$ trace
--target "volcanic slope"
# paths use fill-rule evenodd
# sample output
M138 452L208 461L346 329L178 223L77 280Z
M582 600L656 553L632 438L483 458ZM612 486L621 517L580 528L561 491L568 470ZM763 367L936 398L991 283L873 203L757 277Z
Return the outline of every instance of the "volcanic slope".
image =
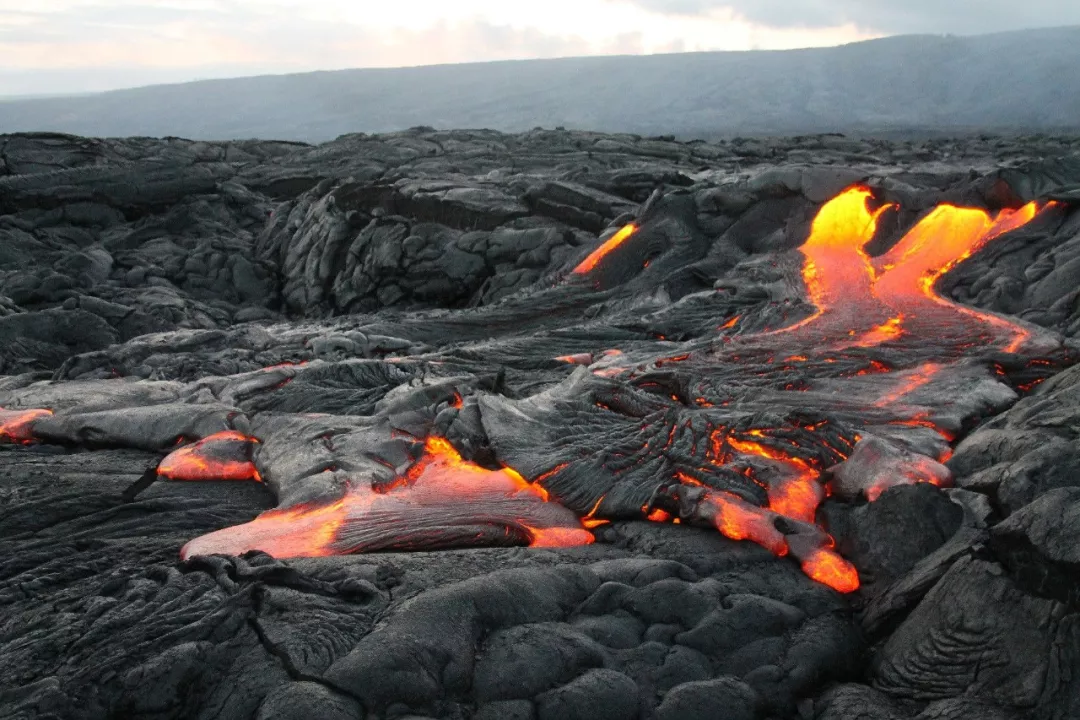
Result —
M2 708L11 717L699 718L724 710L732 718L1066 718L1080 714L1078 403L1080 141L1045 137L888 143L827 136L718 144L558 131L414 131L378 136L349 135L324 145L90 139L48 134L0 136L0 569Z
M1021 30L976 36L911 35L880 38L836 47L767 51L705 52L521 60L398 68L362 69L193 81L63 97L0 99L0 131L46 130L105 136L138 135L182 136L213 140L257 137L322 142L351 131L382 132L428 123L443 129L481 126L515 133L538 126L701 137L738 134L796 134L838 130L846 132L962 132L970 129L1076 131L1080 114L1080 79L1073 70L1080 62L1080 26ZM1061 17L1046 13L1045 23L1061 22Z

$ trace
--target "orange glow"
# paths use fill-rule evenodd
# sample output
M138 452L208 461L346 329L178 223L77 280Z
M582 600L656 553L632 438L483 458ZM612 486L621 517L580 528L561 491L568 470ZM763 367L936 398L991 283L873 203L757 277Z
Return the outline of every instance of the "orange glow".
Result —
M817 309L816 313L803 321L777 332L788 332L809 325L837 308L850 307L859 303L851 301L870 295L873 276L869 258L862 248L875 236L878 218L888 205L872 213L867 207L873 193L866 187L855 187L847 190L823 206L813 221L809 237L800 249L804 256L803 277L809 299Z
M683 484L695 486L705 486L702 482L696 478L682 471L676 471L674 474L676 479Z
M931 362L922 365L903 378L902 384L896 389L882 397L874 404L878 407L886 407L914 391L928 384L943 367L939 364Z
M768 511L751 504L731 493L720 491L707 491L702 502L708 505L715 514L714 523L717 528L724 536L734 540L750 540L770 550L774 555L783 556L788 553L788 545L782 533L776 528Z
M596 518L596 515L605 497L606 496L601 496L586 515L582 519L582 525L586 528L590 529L611 523L609 520Z
M977 336L986 331L993 331L1007 352L1016 352L1030 338L1030 331L1002 317L962 306L938 296L933 289L939 279L994 239L1029 223L1040 212L1037 203L1030 203L1017 210L1003 210L993 219L987 211L976 208L962 208L951 205L940 205L923 218L887 253L874 260L874 268L878 275L874 289L876 296L890 306L911 311L916 323L922 322L928 325L921 334L929 333L942 324L941 313L943 309L950 311L949 325L958 329L971 327L969 334Z
M902 325L904 317L901 313L865 333L854 343L854 347L873 347L896 339L903 335Z
M5 410L0 407L0 443L23 444L28 444L34 441L33 428L34 422L43 417L52 416L52 411L44 409L16 410Z
M816 482L817 472L810 475L778 482L769 486L769 509L781 515L811 523L815 520L817 509L825 497L825 492L820 483Z
M536 477L533 482L536 486L544 481L566 469L569 465L569 463L560 463L560 464Z
M586 274L592 271L602 259L637 231L637 227L634 223L625 226L582 261L572 272L575 274Z
M250 523L214 532L189 542L182 550L182 557L216 553L237 555L252 550L261 550L275 557L310 557L385 549L410 549L411 533L420 532L423 525L410 526L410 518L425 517L428 527L472 527L482 524L515 528L528 536L530 547L566 547L593 543L594 538L571 511L549 500L547 491L510 468L490 470L465 460L445 438L427 438L422 456L401 476L378 490L358 482L340 501L324 506L305 506L265 512ZM385 533L365 532L369 526L381 523L388 526ZM458 538L450 546L463 546ZM394 533L404 535L400 541Z
M529 546L536 548L543 547L547 548L556 547L572 547L590 544L595 540L594 536L586 530L571 528L556 527L544 528L537 528L522 524L532 536Z
M580 365L587 366L593 364L593 356L588 353L581 353L577 354L555 357L556 361L568 364Z
M223 431L209 436L193 444L182 447L168 455L160 464L157 470L159 476L179 481L246 480L261 481L260 475L250 458L252 446L259 441L236 431Z
M842 593L852 593L860 587L859 577L855 567L834 551L826 548L819 548L811 551L801 564L802 569L809 577L830 587Z
M277 369L288 367L302 367L308 364L308 361L300 361L296 362L290 361L284 361L274 365L268 366L261 369L263 371L271 371Z
M812 523L816 516L817 509L825 496L824 490L818 481L819 474L806 461L778 450L755 442L743 441L728 437L727 442L733 449L742 454L764 458L784 465L789 470L789 477L773 481L767 486L769 499L769 509L784 516ZM752 435L756 433L762 437L761 431L751 431Z
M1030 331L1002 317L959 305L936 295L933 286L944 275L996 237L1025 225L1038 214L1040 207L1033 202L1017 210L1004 210L992 218L987 210L941 205L925 216L888 252L871 260L863 248L874 237L881 214L892 206L885 206L872 213L868 208L871 190L854 186L823 206L813 221L808 239L799 250L805 255L802 274L808 298L815 307L815 314L795 324L768 334L793 333L810 342L828 341L836 350L852 347L869 347L895 340L908 332L933 339L942 326L948 329L947 337L961 334L970 340L982 340L986 336L1008 352L1016 352L1030 338Z
M863 380L848 380L860 391L847 404L865 411L868 425L891 424L932 428L950 443L953 434L937 426L930 413L905 402L915 392L929 404L936 375L957 358L983 347L1019 352L1032 333L1010 319L959 305L936 294L935 286L943 276L995 238L1028 224L1040 211L1035 203L993 215L985 210L942 205L927 213L885 254L872 259L865 249L877 233L879 220L892 206L871 209L872 190L854 186L821 207L800 250L806 298L814 307L812 315L783 329L750 334L725 333L722 349L695 350L695 360L706 352L719 352L727 363L752 362L755 374L771 382L777 369L792 373L775 384L786 389L838 393L837 386L812 382L873 375ZM551 499L543 485L570 465L559 463L529 482L512 468L489 469L463 459L447 439L429 438L422 457L407 470L375 490L358 481L338 503L270 511L249 524L202 537L186 546L183 553L265 551L280 557L422 547L424 528L498 526L511 541L546 547L586 544L594 541L587 529L603 523L600 498L582 519ZM841 592L854 592L860 584L856 569L835 551L831 538L810 526L828 490L821 483L820 455L794 444L798 434L756 430L733 432L707 419L710 445L704 467L675 471L674 477L701 498L688 520L711 522L726 538L755 541L778 556L793 555L808 576ZM946 482L932 458L916 459L901 472L884 473L865 493L873 501L893 482ZM740 473L765 491L766 508L707 485L718 470ZM588 275L639 229L630 223L604 242L571 272ZM897 355L899 341L911 339L933 360L913 368ZM818 436L814 446L843 458L852 454L851 438ZM690 424L677 420L670 426L665 449L692 435L695 455L699 438ZM689 408L672 408L671 413L695 413L710 419L713 402L698 396ZM578 353L557 357L558 362L593 366L600 354ZM844 350L884 346L890 354L877 360ZM664 511L642 507L642 515L655 522L681 522ZM391 517L401 541L388 530L372 545L370 526L389 526ZM738 328L740 315L717 321L721 332ZM686 354L651 361L656 368L692 358ZM634 368L596 367L596 375L613 376ZM714 401L720 407L741 401L735 391ZM816 432L821 423L805 420L799 431ZM779 346L767 344L781 334L787 342ZM654 443L645 447L646 454L661 452ZM453 407L461 407L464 401L455 393ZM594 406L613 413L604 403L594 400ZM761 364L778 365L759 373Z

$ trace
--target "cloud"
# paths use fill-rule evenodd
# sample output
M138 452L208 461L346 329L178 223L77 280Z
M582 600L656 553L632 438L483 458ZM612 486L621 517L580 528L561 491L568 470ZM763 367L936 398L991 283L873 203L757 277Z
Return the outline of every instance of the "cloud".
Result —
M669 4L655 13L646 0L547 0L529 3L500 0L397 0L385 3L326 0L42 0L10 9L16 4L0 0L0 94L83 92L189 79L362 67L382 67L567 56L834 45L873 36L843 24L809 30L795 26L772 27L736 17L732 11L712 8L709 3L684 1L673 15Z
M517 28L473 18L453 23L439 19L420 29L401 27L372 27L315 18L299 18L286 10L271 14L236 1L220 2L196 12L169 7L136 6L122 3L66 9L62 12L0 12L0 56L4 57L4 67L0 69L0 92L51 92L83 89L67 86L69 81L98 71L116 80L93 83L93 89L128 86L133 78L153 77L144 70L156 68L164 81L186 78L274 72L290 72L364 66L375 67L585 54L591 46L579 36L546 34L530 28ZM27 76L36 73L42 87L28 87Z
M634 5L653 12L670 15L703 16L718 12L734 12L750 21L773 27L833 27L848 24L864 29L888 34L931 33L977 34L1033 27L1080 24L1080 4L1073 0L1027 0L1021 3L1014 0L626 0Z

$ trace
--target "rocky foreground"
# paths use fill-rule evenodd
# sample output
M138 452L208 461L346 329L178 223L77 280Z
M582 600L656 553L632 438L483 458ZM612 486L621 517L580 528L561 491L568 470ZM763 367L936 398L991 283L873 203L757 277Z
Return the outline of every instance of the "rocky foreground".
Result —
M1068 718L1080 716L1080 347L1080 139L1042 137L889 143L828 136L712 143L542 130L518 135L419 129L385 136L348 135L326 145L150 139L98 140L47 134L0 136L0 717L34 718L672 718Z

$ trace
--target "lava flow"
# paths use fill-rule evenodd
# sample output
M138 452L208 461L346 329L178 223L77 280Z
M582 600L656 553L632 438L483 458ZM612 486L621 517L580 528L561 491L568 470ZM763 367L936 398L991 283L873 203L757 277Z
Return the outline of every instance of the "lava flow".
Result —
M251 458L253 448L259 441L236 431L223 431L206 437L192 444L179 448L164 458L157 470L158 475L171 480L186 481L234 480L262 480Z
M872 320L864 314L872 296L873 273L870 261L863 248L875 236L879 216L891 206L884 206L873 213L866 206L872 195L870 189L857 187L846 191L822 207L812 223L809 237L800 249L804 256L803 277L809 299L817 310L813 315L798 323L777 332L790 332L817 324L825 325L828 331L837 325L886 322L889 316L874 312ZM831 321L826 324L821 321L828 316Z
M0 443L28 444L34 442L33 427L34 422L40 418L52 415L51 411L43 409L17 410L5 410L0 407Z
M593 543L594 538L573 512L550 500L547 492L512 469L489 470L464 459L446 439L433 437L424 442L424 455L387 485L358 484L337 502L267 511L250 523L217 531L191 541L182 549L182 557L214 553L237 554L257 549L276 557L310 557L376 551L441 549L482 545L527 545L533 547L567 547Z
M804 390L793 402L777 396L776 403L804 409L822 401L826 410L838 401L834 394L813 395L818 382L833 383L839 389L849 422L914 428L935 430L945 443L953 441L953 433L930 422L928 410L918 404L932 401L932 383L973 347L993 346L1015 353L1032 337L1029 330L1000 316L964 307L939 297L933 289L943 275L998 236L1028 224L1040 210L1035 203L991 217L985 210L942 205L927 214L886 253L872 259L864 248L876 235L879 218L894 205L871 210L872 191L854 186L824 205L816 216L802 251L805 293L816 310L809 317L780 330L739 336L727 345L719 360L737 365L748 355L765 358L760 376L782 375L796 366L803 382L783 385L784 390ZM783 427L736 438L722 428L713 433L713 466L737 470L766 491L767 505L762 508L733 494L709 488L684 519L711 522L725 537L755 541L778 555L796 555L807 575L845 593L859 587L857 571L832 549L833 541L826 533L801 530L789 537L776 528L779 516L810 526L828 490L839 489L846 498L860 494L872 502L889 486L922 482L946 486L952 476L942 463L891 441L853 431L844 450L835 452L835 481L826 487L822 464L797 444L779 446L768 438ZM909 356L928 358L901 371L875 360L855 376L875 375L860 385L836 384L847 351L865 352L885 347L895 362ZM703 412L728 402L704 396L696 402ZM654 367L689 358L685 355L654 362ZM787 355L783 368L772 360Z
M943 352L953 355L974 339L995 344L1009 352L1016 352L1030 335L1024 328L997 315L961 306L938 296L933 287L942 276L997 237L1028 224L1041 209L1034 201L1017 210L1003 210L994 217L982 209L940 205L924 217L893 247L880 257L870 258L863 247L875 236L880 215L895 206L885 205L872 212L867 206L873 193L866 187L853 187L824 205L814 220L808 240L800 249L804 257L802 273L808 297L816 309L815 314L775 333L793 333L809 341L824 342L835 351L853 347L866 348L893 342L908 334L938 345Z
M583 260L572 272L579 275L583 274L587 274L593 270L603 258L612 252L634 233L638 228L632 223L626 225Z
M937 296L933 287L944 274L996 237L1029 223L1040 209L1034 204L992 217L987 211L942 205L926 215L887 252L871 259L866 250L888 205L871 210L872 190L855 186L821 207L803 247L802 280L814 314L783 329L750 334L727 333L742 325L740 314L721 326L722 350L697 350L653 361L651 368L674 382L683 368L708 378L682 401L677 382L640 384L660 390L657 402L674 404L657 413L677 421L666 425L663 449L647 442L634 463L599 462L594 466L616 486L622 473L641 473L634 483L660 483L653 468L684 452L694 473L672 470L676 481L663 483L646 506L631 492L592 495L583 503L580 488L564 484L575 457L601 456L610 460L629 456L590 446L588 432L566 440L581 443L581 454L558 457L530 483L512 468L489 469L464 459L446 439L433 437L408 451L414 462L382 483L331 468L313 486L346 489L342 497L268 511L250 523L197 538L183 548L183 556L261 550L277 557L314 556L386 550L412 550L501 545L568 546L593 542L589 527L633 512L654 521L709 524L728 538L752 540L780 556L793 557L808 576L843 593L859 588L857 569L835 551L835 542L816 522L818 509L829 491L841 499L875 498L891 486L919 482L947 485L952 476L942 463L963 419L985 410L983 402L1009 402L998 380L956 370L974 349L1032 350L1033 332L1002 317L962 306ZM236 475L259 478L250 462L252 441L240 452L242 438L208 438L167 458L159 472L176 480ZM587 401L605 412L599 423L627 421L628 438L647 429L640 420L654 401L618 401L625 413L596 398ZM591 378L617 376L632 368L616 363L619 351L565 355L556 360L592 368ZM639 229L631 223L607 240L573 270L578 276L603 271L602 262ZM551 403L529 404L527 400L503 416L506 423L533 423L530 413L544 413ZM939 427L937 407L962 401L949 427ZM969 382L963 387L996 388L970 401L949 382ZM778 418L753 430L727 423L734 420ZM692 424L700 421L712 442L700 442ZM512 449L529 431L503 439ZM470 407L457 394L452 408ZM631 508L619 506L629 496L636 500ZM564 500L581 511L576 514L559 503Z

